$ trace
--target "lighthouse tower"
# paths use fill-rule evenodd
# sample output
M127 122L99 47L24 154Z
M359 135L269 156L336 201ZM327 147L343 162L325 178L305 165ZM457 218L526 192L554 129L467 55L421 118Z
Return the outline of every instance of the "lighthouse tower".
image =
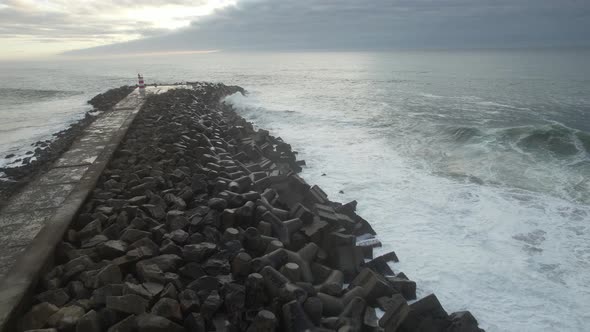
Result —
M145 86L144 79L142 75L138 73L138 82L139 92L141 96L145 96Z

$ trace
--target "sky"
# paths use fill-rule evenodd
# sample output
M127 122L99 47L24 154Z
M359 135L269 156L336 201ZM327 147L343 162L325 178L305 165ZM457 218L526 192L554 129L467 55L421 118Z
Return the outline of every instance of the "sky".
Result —
M401 49L537 47L563 47L590 46L590 0L78 0L0 0L0 59L44 56L62 54L72 56L164 52L259 50L378 50Z

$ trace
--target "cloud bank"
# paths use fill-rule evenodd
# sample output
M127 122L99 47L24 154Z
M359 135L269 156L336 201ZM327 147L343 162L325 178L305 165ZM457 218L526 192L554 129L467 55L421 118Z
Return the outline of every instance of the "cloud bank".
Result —
M201 50L221 49L226 50L382 50L406 48L467 48L514 47L590 46L590 2L585 0L239 0L236 5L231 5L194 19L190 26L169 32L158 25L161 20L155 15L154 20L131 25L129 21L80 25L69 21L70 16L55 15L32 17L10 17L13 13L0 14L0 34L10 34L10 22L19 23L23 33L36 28L33 21L54 22L66 36L83 39L100 34L108 37L120 33L139 35L141 39L69 52L70 55L91 55ZM97 2L94 7L81 6L77 11L81 16L112 12L111 6L126 8L135 0ZM185 5L195 1L181 0L147 0L141 2L163 7L171 3ZM52 34L49 30L42 38L52 39ZM13 2L26 0L9 0Z
M88 0L81 1L61 0L0 0L0 57L11 52L43 52L49 50L64 50L108 44L163 34L179 27L188 26L200 16L208 15L216 8L235 3L236 0Z

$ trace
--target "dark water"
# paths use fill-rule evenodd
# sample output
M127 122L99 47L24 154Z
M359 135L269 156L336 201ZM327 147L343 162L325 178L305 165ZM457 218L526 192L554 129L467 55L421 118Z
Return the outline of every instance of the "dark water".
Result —
M247 118L291 143L309 163L303 175L309 182L321 185L336 201L359 200L360 213L373 223L385 245L384 250L394 249L403 261L392 268L403 271L418 282L420 295L435 292L449 311L471 309L488 331L584 330L590 323L590 316L585 309L590 300L590 51L472 51L457 52L217 54L129 59L8 64L0 64L0 154L22 150L24 146L59 129L83 114L83 103L95 94L116 86L134 83L137 71L144 73L147 83L208 80L241 85L251 92L247 97L233 96L227 99Z

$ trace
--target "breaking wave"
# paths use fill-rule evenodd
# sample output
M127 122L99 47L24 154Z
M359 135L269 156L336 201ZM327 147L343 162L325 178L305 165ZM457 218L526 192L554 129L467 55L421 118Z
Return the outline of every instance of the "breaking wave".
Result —
M482 140L500 142L515 145L523 152L528 153L550 153L557 158L578 155L585 155L590 153L590 134L558 124L551 124L542 126L527 126L497 129L482 129L474 127L453 127L446 129L444 136L458 143L472 142L478 140Z

